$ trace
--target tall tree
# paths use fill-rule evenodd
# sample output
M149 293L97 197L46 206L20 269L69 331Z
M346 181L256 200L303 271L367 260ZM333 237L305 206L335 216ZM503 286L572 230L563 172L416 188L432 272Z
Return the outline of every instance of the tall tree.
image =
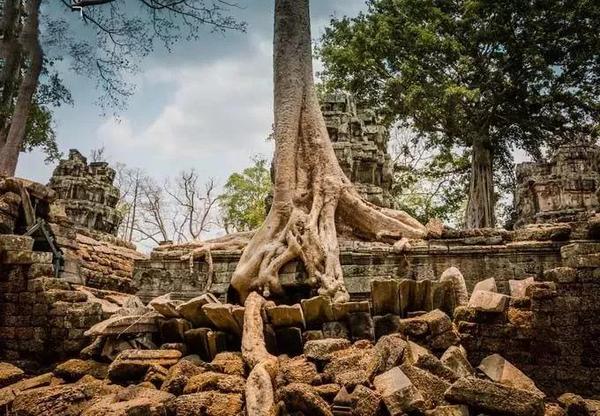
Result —
M293 259L302 259L310 282L319 286L320 293L330 296L335 302L347 301L349 296L344 283L339 257L338 232L405 244L405 238L420 238L426 235L425 227L405 213L376 207L363 200L342 170L335 155L320 108L314 83L309 10L309 0L275 0L274 57L274 139L275 143L273 203L266 220L253 236L243 253L230 283L243 301L255 289L267 294L282 292L278 276L279 270Z
M368 0L368 11L354 18L334 19L323 37L320 52L325 65L324 78L329 87L348 89L386 114L389 122L399 121L416 128L430 145L446 148L457 144L469 148L471 155L470 185L465 223L468 228L495 226L494 207L497 198L494 191L494 173L510 170L513 146L521 147L536 158L540 156L540 147L578 131L590 132L597 121L600 110L600 40L597 29L600 24L600 5L586 0L504 0Z
M14 175L20 151L39 145L45 146L52 158L56 147L51 123L37 124L35 141L28 138L32 127L32 114L45 114L48 122L52 107L70 101L70 96L60 82L53 63L67 57L74 72L94 78L102 93L99 101L103 108L121 108L133 91L132 85L126 79L126 74L139 71L140 59L151 53L158 43L169 49L180 39L197 39L201 27L207 26L216 31L245 30L245 25L235 20L228 12L233 4L217 0L87 0L5 0L2 4L0 53L0 175ZM84 20L83 30L73 35L72 25L77 25L76 20ZM47 87L45 92L40 89L41 81ZM50 96L49 103L43 100Z

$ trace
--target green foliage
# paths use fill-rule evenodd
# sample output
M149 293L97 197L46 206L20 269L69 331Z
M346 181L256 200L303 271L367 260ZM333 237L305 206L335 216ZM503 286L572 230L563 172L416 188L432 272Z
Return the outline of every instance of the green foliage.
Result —
M468 184L468 173L470 168L469 153L463 149L446 148L436 149L427 146L420 136L408 129L398 128L392 130L390 151L395 163L393 186L391 192L396 208L405 211L423 223L427 223L431 218L437 218L455 226L460 225L464 212L464 199Z
M22 147L22 152L29 152L36 148L41 148L46 156L46 162L51 162L60 159L61 155L57 146L55 133L52 124L52 114L50 110L44 106L40 105L36 102L34 102L29 115L27 122L25 137Z
M257 228L263 223L266 216L266 201L271 191L272 187L270 172L268 168L268 161L263 158L257 157L253 159L253 165L243 170L243 173L233 173L229 178L224 188L224 192L220 197L220 203L222 212L224 227L228 232L235 231L248 231Z
M347 89L366 105L379 109L389 123L399 122L415 129L431 149L471 148L474 139L485 139L491 148L496 178L512 168L512 149L522 148L535 158L541 157L541 146L553 144L577 131L591 132L600 114L600 40L597 29L600 25L600 3L587 0L452 0L368 0L368 11L354 18L334 19L322 38L320 53L325 68L322 77L328 89Z

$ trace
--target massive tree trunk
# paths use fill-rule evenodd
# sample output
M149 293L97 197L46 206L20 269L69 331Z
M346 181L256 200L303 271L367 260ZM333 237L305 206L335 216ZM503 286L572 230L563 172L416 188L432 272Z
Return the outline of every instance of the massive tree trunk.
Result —
M275 152L274 159L275 174L273 204L265 221L245 249L232 279L232 284L243 302L252 290L260 290L267 296L282 291L277 273L287 263L296 259L302 259L311 283L320 287L320 293L329 295L336 303L350 299L344 284L340 263L337 230L342 227L364 238L394 242L401 241L405 238L423 238L426 234L425 227L405 213L377 207L363 200L340 168L327 132L316 94L313 77L309 8L309 0L275 0L274 69Z
M482 228L495 226L495 217L494 210L495 206L493 178L493 161L492 157L491 146L488 140L478 138L473 142L472 155L472 163L470 189L466 213L465 222L466 228Z
M28 63L27 69L21 80L5 143L0 150L0 175L14 176L19 155L25 136L27 123L32 105L33 98L36 91L43 63L43 55L39 40L39 11L41 0L27 0L25 11L25 21L19 41L20 46Z

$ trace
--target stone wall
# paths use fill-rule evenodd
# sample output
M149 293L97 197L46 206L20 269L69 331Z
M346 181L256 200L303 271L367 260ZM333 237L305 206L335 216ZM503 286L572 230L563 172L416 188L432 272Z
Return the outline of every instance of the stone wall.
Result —
M55 169L49 183L49 187L57 192L59 198L58 203L64 206L68 218L76 224L87 229L115 235L122 220L122 215L116 208L119 198L119 191L113 184L115 173L114 169L110 168L106 162L93 162L88 165L87 160L77 150L71 149L69 155L69 159L61 160Z
M476 236L425 241L414 244L407 252L396 253L390 245L358 242L340 242L341 262L346 284L353 300L367 298L370 290L369 283L371 279L384 278L421 280L426 279L438 279L446 268L454 266L461 270L470 290L479 281L495 276L501 291L507 292L509 279L522 279L532 276L541 279L545 270L561 265L560 248L568 242L551 240L527 241L512 241L515 237L514 233L500 232L490 232L488 236ZM208 265L202 260L196 261L190 274L189 262L179 260L185 251L171 250L167 251L155 250L150 259L137 261L134 274L134 284L138 289L137 295L146 301L163 294L173 292L182 299L189 299L203 292L208 281ZM223 298L227 291L231 277L240 257L240 251L213 252L214 273L210 291ZM304 294L310 296L310 291L307 286L302 263L295 262L283 267L280 277L284 286L306 288Z
M590 243L567 244L561 250L564 267L550 269L544 275L545 282L537 283L527 288L526 297L512 298L508 307L499 312L486 312L468 308L459 308L455 313L455 321L461 334L462 342L469 352L469 358L474 364L492 353L499 353L535 380L537 385L549 394L557 396L567 391L575 391L579 394L600 398L600 303L600 243Z
M86 344L85 330L103 319L102 309L99 304L87 302L88 298L85 294L73 290L67 281L55 278L51 253L33 251L33 238L0 234L0 335L0 360L41 362L57 360L78 353Z
M587 139L578 139L560 146L548 162L538 163L531 162L518 164L516 169L517 185L515 192L515 204L518 218L516 224L517 228L526 224L540 223L585 221L587 214L600 211L599 195L600 191L600 147L592 144Z
M364 198L379 206L391 206L389 192L391 188L393 165L388 150L389 133L386 128L378 124L378 119L373 111L357 108L352 97L346 93L339 93L326 96L321 106L327 127L336 155L345 174L352 181L359 192Z

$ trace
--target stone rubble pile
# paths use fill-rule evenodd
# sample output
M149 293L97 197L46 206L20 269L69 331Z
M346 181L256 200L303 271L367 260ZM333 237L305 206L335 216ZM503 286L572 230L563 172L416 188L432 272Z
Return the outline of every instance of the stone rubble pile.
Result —
M317 296L293 305L278 305L268 301L262 312L266 347L277 358L278 364L273 383L279 415L359 415L426 415L430 416L501 415L527 416L596 415L600 408L600 403L572 394L565 394L554 400L546 396L530 378L500 354L490 354L474 363L461 344L461 335L450 317L438 307L429 311L418 311L404 305L417 305L418 286L391 280L372 281L371 300L332 304L327 297ZM93 326L84 334L94 341L81 351L80 357L59 364L51 372L27 379L22 371L9 364L0 364L0 414L21 416L38 415L125 415L224 416L245 414L246 390L249 369L240 352L244 331L244 307L222 303L209 292L188 301L176 300L169 294L153 299L146 307L134 298L119 298L117 293L78 287L75 291L95 300L112 317ZM519 296L545 284L526 280L511 282L512 296L498 294L493 278L479 283L469 298L460 270L448 269L440 280L451 289L443 292L451 301L437 298L430 290L429 305L455 305L458 314L473 313L493 321ZM109 301L120 301L121 309L112 310Z

